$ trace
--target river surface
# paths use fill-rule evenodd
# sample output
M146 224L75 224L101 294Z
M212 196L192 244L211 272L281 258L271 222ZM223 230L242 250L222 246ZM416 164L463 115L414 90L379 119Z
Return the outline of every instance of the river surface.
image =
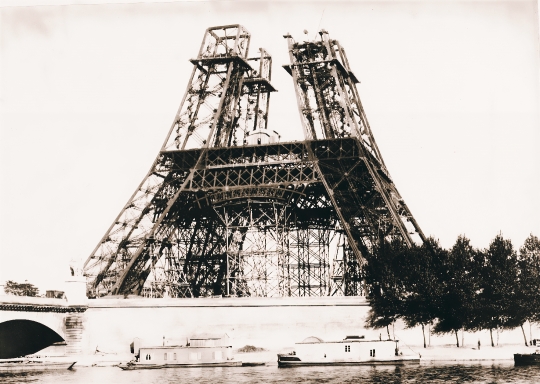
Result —
M419 365L397 366L315 367L279 368L275 365L255 367L176 368L153 370L123 371L117 367L80 367L70 371L59 371L16 373L0 373L0 383L97 383L101 384L116 383L143 384L160 383L302 383L306 382L319 383L516 383L540 383L540 366L515 367L512 360L502 362L472 362L468 364L456 364L452 362L427 362Z

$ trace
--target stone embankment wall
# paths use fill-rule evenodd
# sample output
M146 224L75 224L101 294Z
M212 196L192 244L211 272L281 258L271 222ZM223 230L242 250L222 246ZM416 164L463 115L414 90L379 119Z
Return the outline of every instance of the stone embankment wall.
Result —
M313 335L329 340L342 339L347 335L357 335L366 334L363 325L369 308L363 298L353 297L333 298L233 298L173 299L104 299L88 300L88 308L84 315L84 351L91 354L97 349L102 352L111 353L124 353L129 350L129 345L135 337L139 337L143 346L163 345L164 341L167 345L182 345L186 343L186 337L199 333L228 334L233 340L233 347L237 348L248 344L269 349L278 349L291 346L296 342Z
M83 351L84 327L84 314L76 314L66 313L64 321L64 339L66 343L65 352L66 355L80 355Z
M373 330L364 328L365 319L370 308L362 297L308 298L229 298L179 299L158 299L116 298L88 300L88 309L82 316L83 340L79 341L83 354L91 354L98 350L105 353L122 354L129 352L129 345L135 337L139 338L142 346L169 345L184 345L188 336L204 333L220 334L227 333L233 340L233 348L251 345L272 350L283 350L310 336L317 336L325 340L339 340L348 335L364 335L369 339L387 338L386 329ZM401 348L405 351L420 352L423 340L421 327L406 329L402 322L397 322L394 328L390 327L390 334L400 340ZM459 333L459 341L469 348L475 348L479 339L484 348L490 345L489 331ZM521 328L499 332L499 345L524 345ZM433 346L455 345L455 334L429 336L426 326L426 341ZM540 329L534 324L530 330L527 323L525 330L527 337L540 338ZM497 335L494 329L493 336L497 343Z
M364 322L370 308L362 297L284 298L238 298L178 299L106 298L91 300L82 299L72 308L66 300L17 297L4 297L2 302L10 310L0 310L0 322L17 319L33 320L49 327L65 339L66 345L60 348L68 355L94 355L96 351L117 356L129 354L129 345L135 337L140 338L142 346L171 345L184 345L188 336L204 333L221 334L226 333L231 337L234 349L250 345L274 351L283 350L310 336L316 336L328 341L342 339L348 335L365 335L367 339L387 338L386 330L364 329ZM397 322L394 328L390 327L391 336L400 340L403 351L421 352L423 340L421 328L405 329L403 322ZM494 341L500 345L524 345L521 328L499 332L493 331ZM490 346L489 331L459 333L460 345L464 341L466 348L476 348L479 339L483 348ZM455 335L430 335L426 326L426 341L433 346L455 346ZM525 324L526 338L540 338L540 326ZM61 352L47 350L55 356ZM29 306L39 308L34 310L27 310ZM12 308L15 304L23 309Z

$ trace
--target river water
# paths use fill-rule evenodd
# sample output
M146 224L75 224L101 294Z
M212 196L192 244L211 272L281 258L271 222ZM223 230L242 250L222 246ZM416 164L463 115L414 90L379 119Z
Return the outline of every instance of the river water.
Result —
M97 383L101 384L116 383L143 384L160 383L302 383L306 382L319 383L516 383L540 383L540 366L515 367L512 360L501 362L472 362L468 364L461 364L438 362L428 362L418 365L396 366L314 367L280 368L276 365L253 367L177 368L154 370L123 371L117 367L80 367L70 371L59 371L16 373L0 373L0 383Z

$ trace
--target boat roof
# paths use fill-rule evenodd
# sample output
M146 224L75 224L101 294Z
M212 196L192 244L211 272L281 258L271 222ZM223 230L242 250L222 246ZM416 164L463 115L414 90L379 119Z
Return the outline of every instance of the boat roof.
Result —
M302 341L302 343L322 343L325 342L321 339L315 336L310 336Z
M194 349L205 349L203 348L209 349L230 348L232 347L230 346L195 346L175 345L169 345L165 346L146 346L140 347L140 350L155 349Z
M227 339L231 338L226 334L227 333L221 334L220 334L200 333L202 334L193 335L188 338L191 340L214 340Z
M361 339L352 339L348 338L343 340L333 341L324 341L321 339L317 337L313 336L307 338L300 342L294 343L297 344L317 344L326 343L324 344L333 343L363 343L370 342L368 343L376 342L380 343L387 342L399 342L399 340L383 340L375 339L371 340Z

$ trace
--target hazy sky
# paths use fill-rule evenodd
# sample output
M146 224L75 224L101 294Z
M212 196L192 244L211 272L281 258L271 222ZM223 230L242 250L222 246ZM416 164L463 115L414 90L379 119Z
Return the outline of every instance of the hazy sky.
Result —
M303 136L291 77L280 67L288 62L287 44L282 36L289 31L297 41L313 37L323 27L345 47L352 68L361 83L357 86L379 148L399 190L425 234L436 236L444 247L451 247L459 234L466 234L475 246L484 248L500 232L518 248L531 232L540 237L540 182L539 45L538 10L537 1L475 1L453 2L431 1L264 2L260 1L156 2L137 3L128 1L62 2L82 5L37 6L52 2L25 1L23 8L20 1L0 0L0 241L0 285L7 279L33 282L43 289L61 288L71 258L86 259L147 172L162 145L183 95L193 66L188 60L196 55L206 27L242 23L251 33L251 57L263 46L273 55L273 83L279 91L271 96L269 127L280 132L283 140L301 140Z

